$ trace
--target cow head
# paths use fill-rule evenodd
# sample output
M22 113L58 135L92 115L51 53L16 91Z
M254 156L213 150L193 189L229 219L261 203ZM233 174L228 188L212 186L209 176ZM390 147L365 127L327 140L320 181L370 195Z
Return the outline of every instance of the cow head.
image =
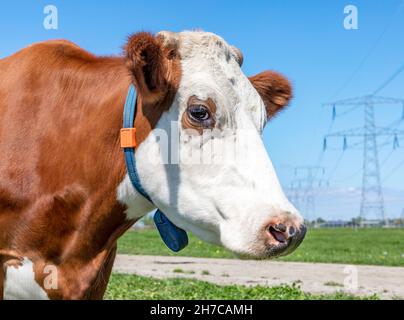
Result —
M274 257L293 251L303 239L306 231L302 217L285 196L264 146L261 135L265 124L287 105L291 97L291 87L287 79L277 73L268 71L249 78L244 75L241 69L243 58L240 51L215 34L204 32L161 32L156 36L146 33L139 33L131 36L125 48L127 64L138 92L138 104L139 110L135 123L138 131L137 166L142 185L157 206L178 226L209 242L220 244L240 255L258 258Z

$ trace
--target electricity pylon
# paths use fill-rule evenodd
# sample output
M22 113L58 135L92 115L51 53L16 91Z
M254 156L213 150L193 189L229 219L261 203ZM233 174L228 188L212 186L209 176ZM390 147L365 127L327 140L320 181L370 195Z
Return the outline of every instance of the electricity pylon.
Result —
M343 148L344 150L349 148L347 137L363 138L363 165L362 188L360 211L361 222L365 220L366 216L372 216L377 217L387 224L388 220L385 213L383 195L380 176L380 169L378 155L378 148L377 137L384 136L389 137L393 137L393 148L399 148L399 136L404 135L404 132L390 127L377 127L375 119L374 107L378 105L399 104L403 106L402 120L404 117L404 100L386 97L367 95L368 96L342 100L330 103L324 105L333 106L333 120L337 114L336 107L341 106L364 107L364 126L357 128L328 134L324 138L323 146L324 150L327 148L327 139L335 137L343 137ZM357 143L352 146L358 146L361 143Z
M328 185L328 181L323 178L325 171L323 167L317 166L300 166L294 168L294 177L291 182L290 187L291 192L290 197L291 202L300 210L303 211L303 214L307 220L315 221L316 215L315 198L318 192L316 192L318 188Z

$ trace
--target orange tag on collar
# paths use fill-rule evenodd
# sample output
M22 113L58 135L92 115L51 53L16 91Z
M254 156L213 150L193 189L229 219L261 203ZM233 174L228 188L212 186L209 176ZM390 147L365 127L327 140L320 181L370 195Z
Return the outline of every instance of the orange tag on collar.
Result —
M135 148L136 146L136 128L122 128L120 131L120 136L121 148Z

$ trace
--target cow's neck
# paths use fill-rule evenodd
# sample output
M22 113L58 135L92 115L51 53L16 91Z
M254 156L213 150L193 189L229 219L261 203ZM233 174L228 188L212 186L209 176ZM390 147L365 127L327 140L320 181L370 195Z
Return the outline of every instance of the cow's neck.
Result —
M83 197L83 201L75 211L77 228L69 235L69 239L62 245L63 253L60 259L65 262L60 266L60 270L67 270L62 275L60 281L64 282L64 296L81 298L85 297L100 298L105 289L111 267L115 257L117 239L134 223L153 208L151 204L135 192L133 187L129 182L123 158L123 152L119 145L119 133L122 123L124 103L129 85L132 80L129 76L123 61L119 59L110 59L103 72L101 68L95 71L103 74L103 90L111 90L110 95L106 104L100 108L94 118L89 119L89 132L97 132L100 144L93 150L83 150L87 153L83 157L94 158L88 165L86 176L91 176L91 165L96 164L101 177L93 177L98 180L91 186L87 195L80 194L80 190L72 190L71 195L78 198ZM143 142L157 123L167 103L163 101L159 104L153 106L143 104L139 94L135 124L137 131L137 140L138 146ZM119 198L124 188L127 200ZM69 203L64 203L65 207L69 208ZM36 267L41 269L41 263ZM78 270L76 274L71 270ZM87 161L82 157L82 162ZM77 203L75 199L71 202Z

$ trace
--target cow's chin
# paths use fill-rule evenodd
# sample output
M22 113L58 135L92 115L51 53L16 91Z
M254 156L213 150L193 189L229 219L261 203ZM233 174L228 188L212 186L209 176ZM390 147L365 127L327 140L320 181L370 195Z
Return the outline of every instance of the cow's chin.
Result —
M215 228L201 228L200 224L192 224L186 229L202 241L222 247L233 254L240 259L252 259L257 260L275 258L281 255L276 254L276 250L270 251L268 249L262 242L262 246L256 241L258 237L252 237L249 239L245 239L244 235L236 233L238 232L228 233L222 229L221 233L216 227L216 231L211 231ZM242 242L241 238L247 240Z
M270 246L268 247L264 246L260 246L256 244L248 246L247 244L244 248L235 248L232 246L228 246L223 244L223 247L234 254L238 259L249 260L266 260L275 259L279 257L287 255L293 252L296 248L287 249L286 245L274 246Z
M248 229L242 226L238 229L234 226L227 226L221 230L220 241L222 246L236 255L239 259L252 259L257 260L268 259L272 259L287 255L291 253L299 246L303 239L306 231L305 227L297 232L302 232L302 235L298 239L292 238L284 242L280 242L261 232L253 231L247 232Z
M242 247L237 247L232 244L223 243L222 246L232 253L238 258L248 260L246 259L258 260L275 258L280 256L272 252L270 253L263 245L262 247L256 244L250 245L247 244Z

